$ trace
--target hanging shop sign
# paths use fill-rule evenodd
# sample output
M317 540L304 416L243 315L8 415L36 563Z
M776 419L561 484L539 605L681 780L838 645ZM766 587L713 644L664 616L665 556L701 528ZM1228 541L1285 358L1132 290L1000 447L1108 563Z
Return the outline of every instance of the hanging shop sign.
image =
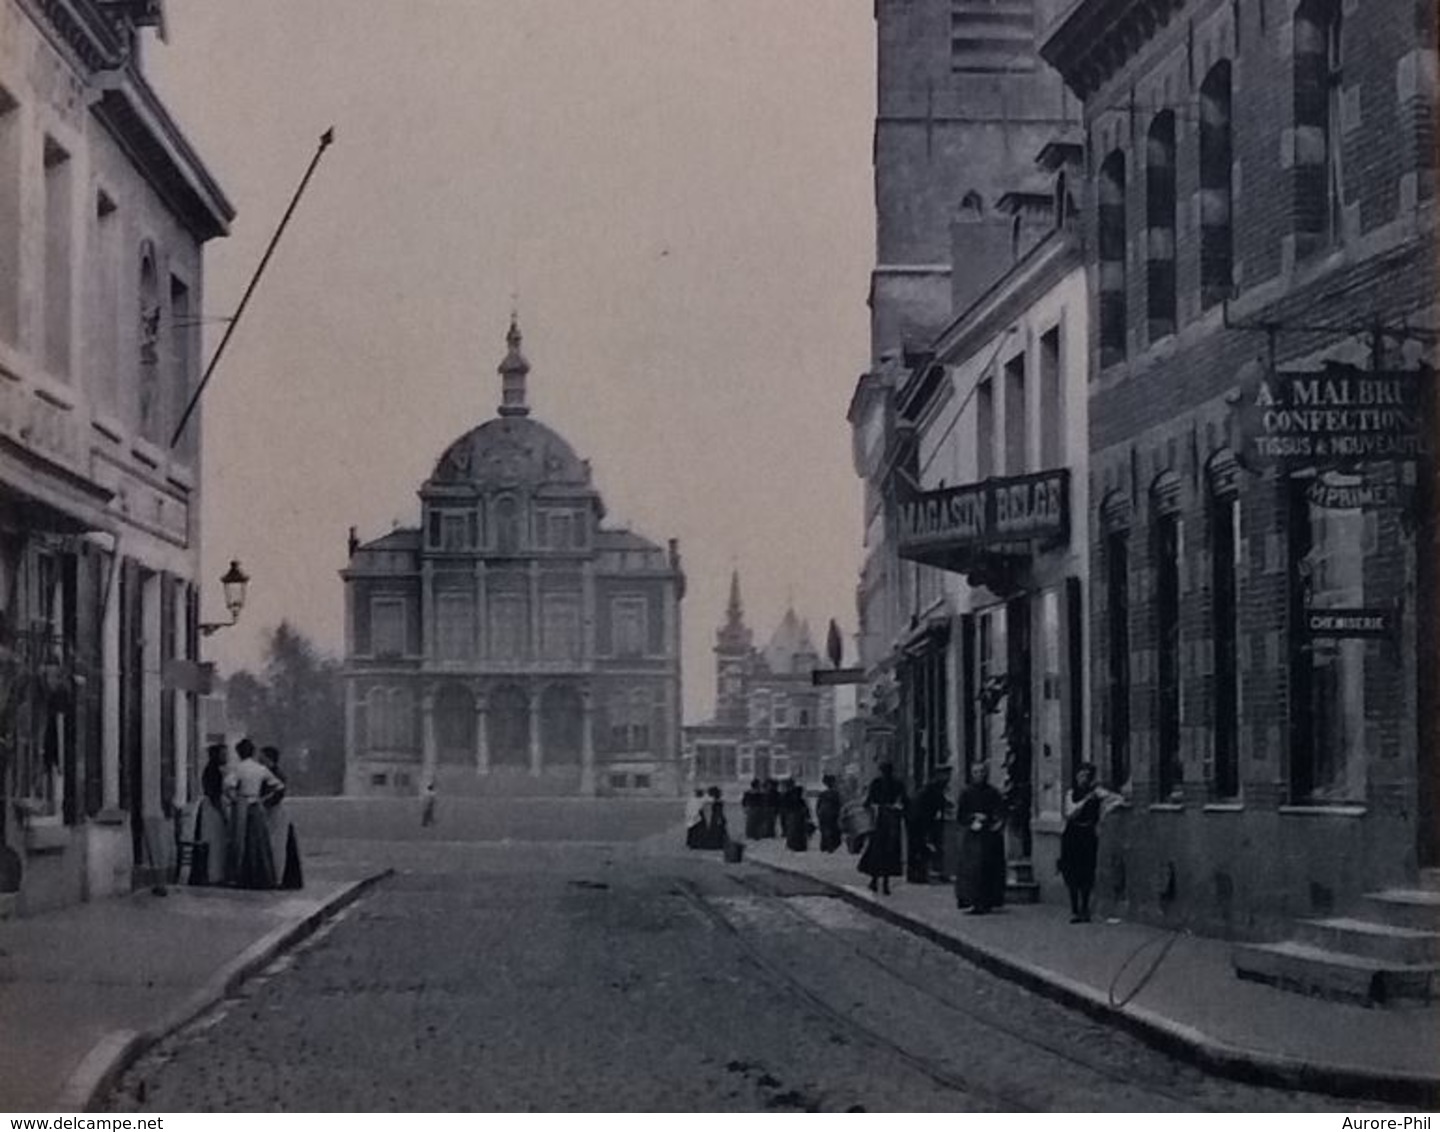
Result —
M1393 635L1396 628L1396 614L1394 609L1380 607L1372 608L1337 608L1308 609L1304 612L1307 634L1313 638L1385 638Z
M1329 474L1323 474L1310 480L1306 487L1306 500L1317 508L1340 510L1370 510L1403 509L1409 507L1413 491L1397 479L1382 480L1366 476L1337 477Z
M1069 470L1061 469L1027 475L992 478L973 484L918 493L899 501L899 556L922 561L933 554L1037 542L1046 544L1063 543L1069 535Z
M1423 388L1422 371L1365 371L1352 366L1332 365L1320 371L1262 374L1242 387L1237 402L1247 462L1254 465L1328 466L1369 461L1412 460L1427 454L1420 401Z

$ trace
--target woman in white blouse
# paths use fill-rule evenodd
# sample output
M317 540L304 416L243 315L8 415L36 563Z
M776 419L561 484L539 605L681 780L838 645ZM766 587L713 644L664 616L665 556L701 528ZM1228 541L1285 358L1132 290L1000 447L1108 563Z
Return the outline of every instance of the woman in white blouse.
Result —
M269 791L283 791L283 783L266 767L255 759L255 746L247 737L236 745L237 762L226 777L226 794L231 799L232 811L229 874L236 886L246 888L274 888L277 884L277 874L263 800Z

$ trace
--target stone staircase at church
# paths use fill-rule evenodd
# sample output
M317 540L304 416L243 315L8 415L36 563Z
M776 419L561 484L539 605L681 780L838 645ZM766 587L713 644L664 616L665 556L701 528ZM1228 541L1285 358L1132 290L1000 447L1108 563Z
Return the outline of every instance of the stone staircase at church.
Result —
M1239 978L1266 983L1289 990L1332 999L1375 1005L1411 1002L1430 1003L1440 1000L1440 869L1422 870L1415 887L1389 889L1367 894L1353 916L1297 920L1295 937L1280 943L1238 945L1232 962Z

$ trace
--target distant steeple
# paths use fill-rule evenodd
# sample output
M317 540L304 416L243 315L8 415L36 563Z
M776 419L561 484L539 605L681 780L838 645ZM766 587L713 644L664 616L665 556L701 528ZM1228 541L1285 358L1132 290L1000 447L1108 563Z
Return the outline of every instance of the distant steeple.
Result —
M725 622L717 633L717 650L741 652L748 650L752 642L751 632L745 625L738 570L733 570Z
M500 416L527 416L530 410L526 402L526 380L530 367L520 350L522 338L518 325L518 315L513 310L506 338L508 351L497 370L502 378L502 403L498 410Z

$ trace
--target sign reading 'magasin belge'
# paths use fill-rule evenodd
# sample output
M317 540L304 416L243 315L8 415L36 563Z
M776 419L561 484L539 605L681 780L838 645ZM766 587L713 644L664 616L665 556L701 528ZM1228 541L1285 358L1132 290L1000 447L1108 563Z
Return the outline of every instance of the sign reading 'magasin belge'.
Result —
M1247 457L1254 464L1329 465L1360 462L1416 459L1427 453L1420 402L1423 387L1421 375L1412 372L1364 371L1348 366L1332 366L1321 372L1268 373L1241 390L1239 410Z
M1066 541L1069 533L1069 470L1059 469L1027 475L988 479L982 482L914 494L899 501L899 554L908 557L922 557L928 552L948 552L1033 542L1049 544Z

